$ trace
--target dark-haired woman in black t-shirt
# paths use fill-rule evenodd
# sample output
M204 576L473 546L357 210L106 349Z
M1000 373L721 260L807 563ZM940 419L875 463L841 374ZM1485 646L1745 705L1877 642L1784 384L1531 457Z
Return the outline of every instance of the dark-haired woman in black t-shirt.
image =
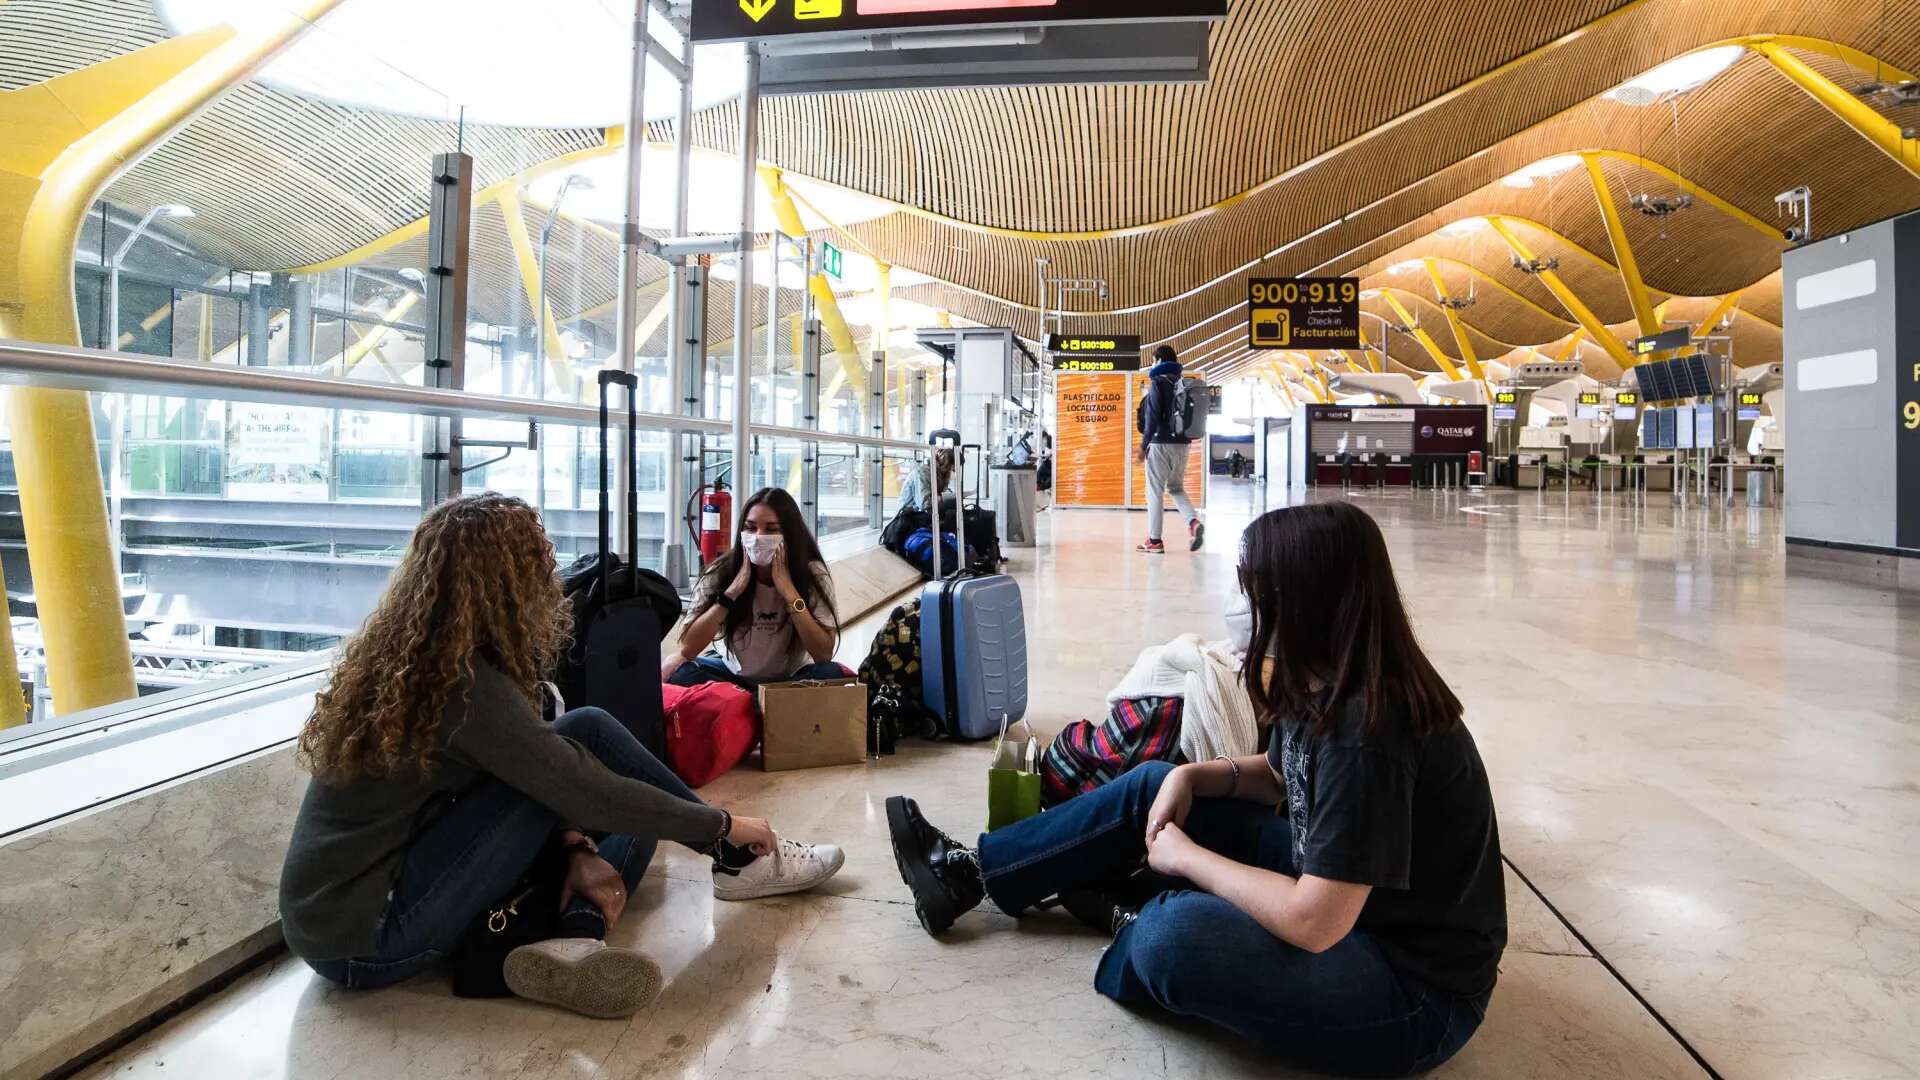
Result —
M1269 755L1180 766L1152 763L1036 817L982 836L977 850L964 847L925 821L912 800L897 796L887 802L894 849L923 925L938 934L985 895L1012 915L1057 894L1081 917L1110 923L1117 936L1099 964L1094 986L1117 1000L1207 1019L1290 1063L1348 1075L1403 1076L1438 1066L1465 1045L1484 1017L1506 939L1506 912L1496 822L1486 774L1456 698L1423 655L1405 615L1381 531L1365 513L1343 501L1274 511L1255 521L1243 539L1240 578L1252 610L1252 637L1246 689L1275 730ZM1137 910L1118 903L1114 884L1137 869L1143 856L1164 887Z

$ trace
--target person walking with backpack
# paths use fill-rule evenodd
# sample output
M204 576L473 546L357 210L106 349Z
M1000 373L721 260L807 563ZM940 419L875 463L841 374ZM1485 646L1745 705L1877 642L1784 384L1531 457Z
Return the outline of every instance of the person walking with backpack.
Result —
M1184 487L1192 441L1175 417L1184 370L1171 346L1161 345L1155 352L1150 387L1141 408L1139 461L1147 468L1148 539L1136 549L1143 553L1164 554L1163 531L1164 500L1170 496L1187 523L1190 551L1198 551L1204 543L1205 527Z

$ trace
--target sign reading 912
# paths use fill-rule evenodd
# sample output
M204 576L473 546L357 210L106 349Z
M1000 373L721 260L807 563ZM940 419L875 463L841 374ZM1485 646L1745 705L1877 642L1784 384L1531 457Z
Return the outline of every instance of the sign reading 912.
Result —
M1319 278L1257 279L1249 280L1250 324L1249 348L1260 350L1285 349L1355 349L1360 347L1360 285L1357 278Z

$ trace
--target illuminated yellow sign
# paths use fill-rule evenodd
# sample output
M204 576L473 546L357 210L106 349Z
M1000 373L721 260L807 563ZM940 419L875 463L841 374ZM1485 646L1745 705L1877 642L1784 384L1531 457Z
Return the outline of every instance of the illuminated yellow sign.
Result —
M1581 392L1578 398L1578 404L1585 406L1597 406L1600 402L1600 395L1596 392Z
M839 18L843 12L842 0L796 0L795 17L800 20L833 19Z
M1623 392L1616 395L1615 400L1616 407L1637 407L1640 399L1638 393L1632 392Z
M1501 405L1513 405L1517 404L1517 392L1513 391L1497 391L1495 397L1495 403Z
M1253 279L1249 281L1249 346L1254 349L1351 349L1360 347L1360 284L1356 278L1307 277L1286 279Z
M1757 407L1763 405L1762 395L1754 392L1741 392L1739 396L1739 405L1743 407Z

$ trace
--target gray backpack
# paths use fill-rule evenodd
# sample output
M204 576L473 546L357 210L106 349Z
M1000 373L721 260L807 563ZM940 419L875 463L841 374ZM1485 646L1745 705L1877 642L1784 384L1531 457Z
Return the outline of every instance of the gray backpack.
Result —
M1169 432L1176 437L1198 440L1206 435L1212 390L1202 379L1186 377L1179 380L1173 387L1170 409Z

